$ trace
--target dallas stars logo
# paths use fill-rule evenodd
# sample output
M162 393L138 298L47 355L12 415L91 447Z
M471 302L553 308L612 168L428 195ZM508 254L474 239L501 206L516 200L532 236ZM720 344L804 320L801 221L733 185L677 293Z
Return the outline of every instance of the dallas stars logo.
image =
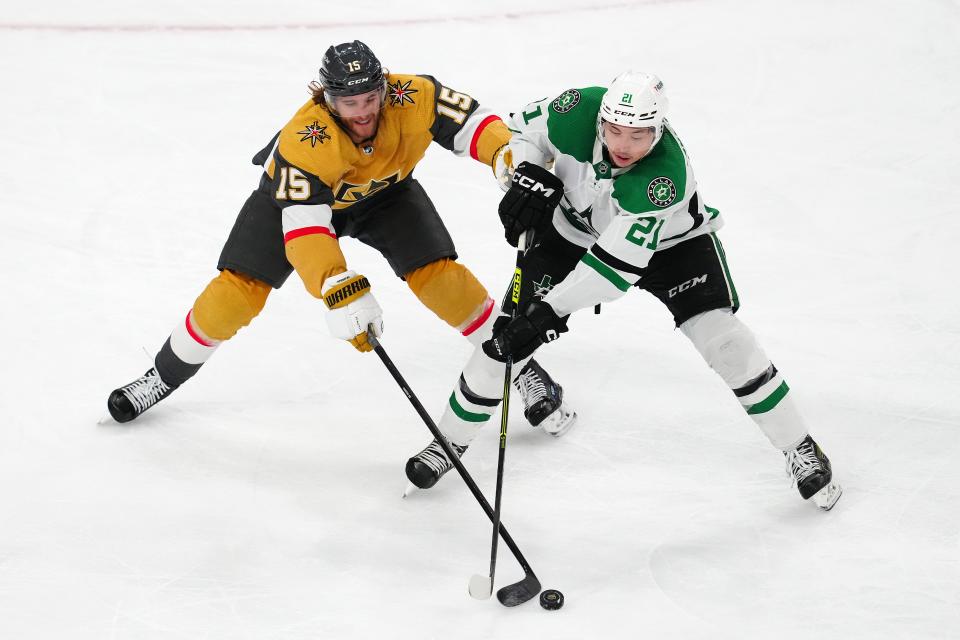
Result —
M410 95L419 91L410 87L412 79L402 84L399 79L395 84L389 84L390 91L388 96L391 101L391 106L402 106L406 101L414 105L414 100Z
M647 192L649 198L653 204L661 208L669 205L675 200L677 193L675 185L671 179L667 177L657 177L649 184Z
M572 109L580 102L581 96L580 92L575 89L569 89L563 93L552 102L551 107L558 113L567 113Z
M331 139L330 135L326 133L326 126L320 126L316 119L312 124L307 126L306 129L298 132L297 133L303 136L300 140L302 142L309 140L312 148L316 146L317 143L323 144L325 140Z

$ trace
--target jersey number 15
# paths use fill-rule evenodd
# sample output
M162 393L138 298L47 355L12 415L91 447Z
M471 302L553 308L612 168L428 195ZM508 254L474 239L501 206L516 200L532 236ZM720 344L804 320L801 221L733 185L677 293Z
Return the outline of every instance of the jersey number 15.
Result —
M439 114L449 117L459 125L463 124L469 110L473 103L473 99L469 96L463 93L453 91L446 87L441 87L436 108Z

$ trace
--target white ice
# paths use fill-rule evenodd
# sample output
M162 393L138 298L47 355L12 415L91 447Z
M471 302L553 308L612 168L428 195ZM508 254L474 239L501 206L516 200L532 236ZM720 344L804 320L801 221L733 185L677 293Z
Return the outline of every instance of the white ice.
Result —
M960 234L960 4L956 0L658 1L511 3L252 2L3 0L0 13L0 273L4 274L0 335L0 638L72 640L398 638L809 638L960 638L960 309L956 283ZM671 120L688 146L706 201L729 221L722 234L748 322L787 379L846 491L829 514L802 501L783 475L783 462L651 296L640 293L572 320L572 331L541 354L579 411L581 423L561 440L530 430L517 410L510 418L503 519L545 586L565 592L566 608L548 613L532 602L512 610L467 596L468 578L488 568L490 524L456 476L402 501L404 463L430 436L378 360L328 337L320 306L294 278L272 296L263 315L221 350L188 385L132 425L99 424L109 391L139 375L214 272L219 249L258 173L248 160L302 103L328 43L365 40L392 70L431 74L504 113L570 87L604 83L628 66L660 73L672 98ZM349 265L369 276L386 314L385 348L436 417L470 349L462 339L423 309L375 252L346 239ZM510 276L513 251L503 243L495 209L499 194L486 168L435 147L416 171L453 232L461 257L498 296ZM487 494L493 494L498 436L490 425L464 459ZM517 564L502 544L496 587L521 578Z

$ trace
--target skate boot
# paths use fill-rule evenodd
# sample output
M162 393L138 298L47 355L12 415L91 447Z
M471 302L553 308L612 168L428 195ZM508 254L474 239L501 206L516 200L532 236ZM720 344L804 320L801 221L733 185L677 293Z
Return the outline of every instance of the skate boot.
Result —
M563 402L563 390L535 360L531 359L512 383L519 391L524 403L524 415L532 426L542 426L545 432L557 437L561 436L575 424L577 417L576 412Z
M108 408L113 419L120 423L125 423L134 419L161 400L168 396L175 388L168 385L163 381L155 368L151 368L139 378L128 384L112 392L108 399Z
M428 446L419 453L408 460L405 469L408 480L416 487L422 489L427 489L435 485L442 476L452 468L452 464L447 457L440 443L435 438ZM458 459L468 449L466 445L462 446L450 443L451 448L456 452Z
M791 476L799 491L802 498L806 500L812 497L819 508L829 511L840 497L842 493L842 486L832 481L832 471L830 461L813 439L808 434L795 449L785 452L787 474Z

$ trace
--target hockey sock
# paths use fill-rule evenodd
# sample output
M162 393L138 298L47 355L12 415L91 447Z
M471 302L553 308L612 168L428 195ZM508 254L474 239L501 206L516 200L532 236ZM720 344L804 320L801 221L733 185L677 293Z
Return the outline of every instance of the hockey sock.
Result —
M194 375L222 342L232 337L239 329L248 324L262 309L271 290L270 286L259 280L241 273L224 269L206 286L187 315L184 322L177 325L155 358L155 366L163 381L170 386L177 387Z
M789 388L778 372L772 362L766 371L741 387L732 390L747 413L754 421L768 438L773 446L784 451L794 448L807 434L807 429L788 392Z
M439 317L464 335L472 344L477 345L489 338L493 322L497 315L494 311L495 304L483 286L467 268L452 259L443 258L408 273L404 276L410 288L422 303Z
M177 387L194 375L214 352L221 342L207 337L195 324L192 318L193 312L191 308L184 321L176 326L156 356L155 361L155 366L162 380L171 387Z
M447 402L443 415L438 425L440 430L450 442L462 446L468 445L475 437L482 426L489 421L501 402L503 390L504 364L489 358L478 345L465 367ZM517 375L522 370L528 359L514 363L513 370Z
M737 319L729 309L717 309L700 314L683 323L679 328L690 339L712 369L723 378L745 410L776 448L787 450L803 439L808 431L804 421L788 395L789 387L759 345L749 328Z

